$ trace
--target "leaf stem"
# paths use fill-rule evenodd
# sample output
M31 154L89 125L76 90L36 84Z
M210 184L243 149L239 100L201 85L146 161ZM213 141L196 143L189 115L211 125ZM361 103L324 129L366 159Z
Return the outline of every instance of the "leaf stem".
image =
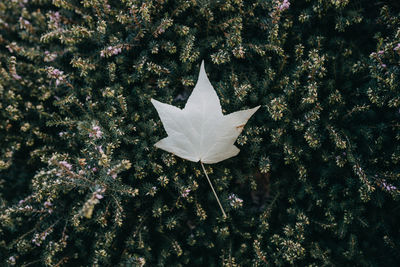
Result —
M225 220L226 217L227 219L227 216L222 206L218 197L210 180L204 166L202 162L200 160L200 163L207 179L217 201L222 212Z

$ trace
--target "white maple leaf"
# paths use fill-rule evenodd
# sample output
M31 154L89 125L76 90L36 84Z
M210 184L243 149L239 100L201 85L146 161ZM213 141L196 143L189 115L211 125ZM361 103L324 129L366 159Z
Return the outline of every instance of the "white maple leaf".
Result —
M155 146L190 161L196 162L200 161L203 170L225 218L226 214L209 178L203 163L216 163L237 155L240 151L234 144L250 117L258 110L260 106L251 109L239 111L227 115L223 115L219 99L206 74L204 66L204 61L202 61L199 74L198 80L192 93L188 99L184 109L180 109L174 106L151 99L152 103L156 109L160 117L168 136L155 144Z
M155 144L156 147L174 154L189 161L205 163L216 163L237 155L240 151L234 144L237 138L240 134L244 126L252 115L258 110L260 106L251 109L238 111L227 115L223 115L219 99L206 74L204 66L204 61L202 61L199 75L197 83L184 108L180 109L174 106L162 103L151 98L151 101L158 113L166 131L168 136Z

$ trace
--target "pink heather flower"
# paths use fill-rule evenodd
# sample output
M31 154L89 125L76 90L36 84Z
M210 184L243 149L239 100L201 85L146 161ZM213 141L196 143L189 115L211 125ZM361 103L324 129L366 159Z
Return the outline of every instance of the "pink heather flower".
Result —
M12 47L13 46L8 45L6 46L11 54L12 53L14 52L14 51Z
M103 195L102 195L98 193L97 194L96 192L95 197L100 200L101 199L103 199Z
M96 149L102 154L104 154L104 152L101 145L99 146L97 146Z
M73 169L72 168L72 165L65 161L60 161L59 164L63 166L69 170Z
M57 86L62 82L64 81L65 77L64 72L59 70L52 67L49 67L48 70L48 77L52 79L56 79L56 86Z
M386 189L384 190L391 192L389 191L397 190L397 187L393 185L388 183L384 180L382 181L382 185L383 189Z
M53 12L49 12L49 26L53 29L60 29L60 25L61 19L60 13L57 11L58 12L51 11Z
M23 26L31 25L30 24L30 22L28 20L24 19L21 17L20 16L19 21Z
M109 57L113 55L116 55L122 52L122 48L121 46L117 46L113 47L114 46L108 46L108 47L100 52L100 56L103 57Z
M183 198L184 196L184 198L188 196L191 190L189 189L185 189L181 195Z
M53 69L51 72L51 74L57 77L58 76L62 75L63 73L64 72L57 69Z
M381 67L386 68L388 66L385 64L381 64Z
M56 85L58 86L61 82L63 79L62 77L58 78L56 81Z
M60 20L60 14L57 10L57 12L50 12L49 11L50 15L49 17L51 22L56 22L57 24Z
M396 47L395 46L394 51L396 51L400 52L400 43L398 43Z
M234 194L230 194L232 195L229 195L228 200L230 201L230 205L234 208L236 209L237 208L241 207L243 203L243 200L239 198Z
M384 52L385 51L381 50L379 51L378 52L379 56L380 55L384 54Z
M12 77L16 80L20 80L22 77L16 73L15 73L11 75L13 76Z
M103 133L102 132L100 127L98 126L93 126L92 129L94 132L89 133L89 137L93 138L94 136L97 139L101 138Z
M110 54L115 55L116 55L122 51L121 48L109 46L107 49Z
M110 171L112 170L108 170L107 174L109 175L114 179L116 179L117 175L117 173L113 172Z
M290 4L289 0L284 0L280 6L279 7L280 10L283 11L289 9L290 5Z
M50 62L54 61L57 57L57 54L55 53L50 53L49 51L45 51L44 54L45 54L44 61L46 62Z
M49 211L47 212L51 214L53 211L54 210L50 207L54 205L50 202L48 201L47 201L44 203L45 208Z
M132 14L133 15L137 9L137 6L136 5L132 5L132 6L133 7L129 8L130 14Z
M47 236L47 235L50 233L46 232L41 236L41 240L45 240Z
M8 260L11 265L15 265L16 263L16 258L13 256L12 256L8 258Z

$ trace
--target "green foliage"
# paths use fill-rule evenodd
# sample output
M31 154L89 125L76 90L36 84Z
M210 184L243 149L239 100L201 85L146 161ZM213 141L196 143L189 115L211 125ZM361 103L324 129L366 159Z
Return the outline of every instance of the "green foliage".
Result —
M333 266L395 266L400 258L399 207L400 163L400 7L396 1L336 0L283 1L271 0L183 1L89 0L11 0L0 3L0 262L19 266L187 266ZM236 141L242 151L237 157L206 167L229 218L224 219L202 173L201 166L156 149L152 145L166 134L150 102L151 98L182 107L195 84L201 59L206 61L206 70L226 112L262 105Z

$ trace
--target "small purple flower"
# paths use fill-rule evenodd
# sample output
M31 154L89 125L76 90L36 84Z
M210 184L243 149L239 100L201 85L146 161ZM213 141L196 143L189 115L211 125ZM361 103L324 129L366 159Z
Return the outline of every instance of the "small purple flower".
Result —
M57 12L49 12L50 15L49 16L51 21L58 22L59 22L60 18L60 14L57 10Z
M119 46L109 46L105 49L100 52L100 56L103 57L111 57L112 55L116 55L122 52L122 48L119 44Z
M50 62L54 61L57 57L57 54L55 53L50 53L49 51L45 51L44 54L45 54L44 61L46 62Z
M56 80L56 86L57 86L64 81L66 76L65 76L63 71L61 71L58 69L52 68L54 67L49 67L48 70L48 77Z
M53 69L51 72L52 75L57 76L64 74L62 73L64 72L57 69Z
M45 240L46 238L49 234L48 230L47 232L46 230L41 236L41 240Z
M52 206L53 204L51 202L47 201L44 203L45 208L48 208Z
M15 73L11 75L13 76L12 77L16 80L20 80L22 77L16 73Z
M280 6L279 7L280 10L283 11L289 9L290 5L290 4L289 0L284 0Z
M105 191L105 189L104 188L100 188L96 190L93 194L96 199L99 200L104 198L103 194Z
M93 138L94 136L97 139L101 138L103 134L103 132L102 132L100 127L98 126L93 126L92 128L93 132L89 133L89 137Z
M189 194L191 191L190 189L185 189L181 195L182 197L186 198Z
M97 146L96 149L102 154L104 154L104 152L101 145L99 146Z
M390 192L391 191L397 190L397 187L393 185L386 182L386 180L382 180L382 188L385 189L385 190Z
M114 179L118 178L117 177L117 173L113 172L111 171L113 170L108 170L107 173L109 175Z
M72 168L72 165L65 161L60 161L59 164L63 166L69 170L73 169Z
M22 28L26 27L26 26L30 25L30 22L28 20L24 19L21 17L20 16L19 21L20 23Z
M239 198L234 194L230 194L232 195L229 195L228 200L230 201L230 205L234 208L236 209L242 206L243 204L243 200Z
M59 12L57 11L58 12L51 11L53 12L49 12L49 19L52 27L57 28L59 28L60 27L61 17Z
M16 263L16 258L13 256L12 256L8 258L8 263L11 265L15 265Z
M392 50L399 52L400 52L400 43L396 44L398 45Z

